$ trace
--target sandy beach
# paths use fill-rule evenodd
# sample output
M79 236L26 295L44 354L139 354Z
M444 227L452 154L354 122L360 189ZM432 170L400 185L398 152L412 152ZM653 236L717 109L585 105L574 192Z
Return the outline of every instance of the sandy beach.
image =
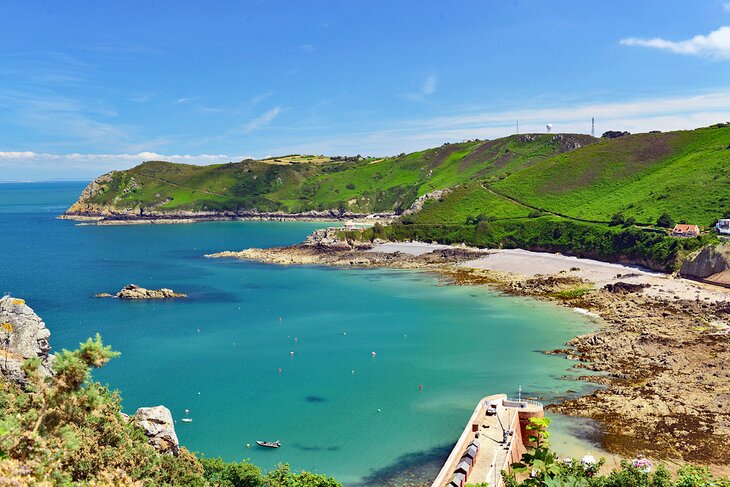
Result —
M559 275L574 277L591 283L597 288L620 282L650 285L644 290L644 294L660 298L683 300L702 300L713 303L730 300L730 290L630 265L610 263L564 255L515 249L505 249L485 250L460 246L451 246L419 242L389 242L375 245L365 252L398 253L417 256L444 249L465 249L482 254L477 258L456 264L460 267L493 271L518 275L524 277Z

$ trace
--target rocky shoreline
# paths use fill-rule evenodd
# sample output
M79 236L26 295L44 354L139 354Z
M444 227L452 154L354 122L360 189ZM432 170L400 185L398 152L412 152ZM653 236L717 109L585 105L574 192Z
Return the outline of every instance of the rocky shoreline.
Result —
M719 472L727 473L725 466L730 465L730 451L724 447L730 428L730 349L727 345L730 337L730 296L715 288L689 287L685 293L668 292L645 285L631 284L632 274L617 275L613 283L599 286L566 270L550 275L527 276L464 266L468 262L486 255L483 250L453 247L415 255L398 252L377 252L366 242L355 247L343 242L322 240L321 235L302 244L283 248L257 249L211 254L208 258L236 258L283 265L318 265L369 268L382 267L435 271L449 284L486 285L509 294L553 301L597 315L602 319L599 331L570 340L565 349L547 351L577 362L574 366L599 375L587 374L580 378L602 386L590 395L564 401L550 408L553 412L596 419L603 427L602 446L609 452L630 457L640 453L657 458L708 464ZM676 285L673 279L663 275L668 284Z
M238 212L232 211L177 211L173 212L147 211L121 211L104 208L96 208L92 210L77 211L72 207L57 218L89 224L104 225L168 224L175 224L220 221L260 221L315 222L337 222L354 220L371 223L378 222L385 223L395 218L395 214L357 214L348 212L340 213L336 211L311 211L300 213L268 212L242 211Z

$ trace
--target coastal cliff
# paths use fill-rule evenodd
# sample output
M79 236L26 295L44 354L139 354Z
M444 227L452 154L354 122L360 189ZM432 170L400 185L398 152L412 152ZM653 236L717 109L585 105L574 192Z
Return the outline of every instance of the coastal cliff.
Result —
M730 243L726 243L715 246L707 246L684 262L680 270L680 274L687 277L704 281L713 284L730 287Z

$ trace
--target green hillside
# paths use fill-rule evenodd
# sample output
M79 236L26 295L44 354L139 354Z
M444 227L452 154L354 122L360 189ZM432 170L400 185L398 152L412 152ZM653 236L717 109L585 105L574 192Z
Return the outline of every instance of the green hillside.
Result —
M239 211L244 210L296 212L334 209L356 213L399 212L408 208L420 195L477 179L502 176L528 167L551 157L594 142L594 138L583 135L544 135L513 136L492 141L473 141L455 144L445 144L437 148L386 159L338 158L319 158L312 160L303 156L202 166L150 161L129 170L113 172L107 180L98 180L100 190L84 198L68 213L81 213L97 207L137 213L139 209L160 212L183 210Z
M467 217L483 214L493 220L521 218L540 213L582 221L607 223L620 211L626 219L633 217L637 223L654 224L659 216L666 213L676 220L710 227L730 210L730 128L723 125L687 131L630 135L614 139L604 139L574 151L564 153L501 177L486 178L463 185L441 200L427 203L422 212L412 218L412 222L422 224L465 223Z
M641 222L653 223L665 211L677 220L684 220L701 225L711 225L730 208L730 128L723 126L676 132L631 135L615 139L608 139L571 153L563 154L515 174L492 185L494 189L525 203L577 218L608 221L618 211Z
M689 131L629 135L612 139L597 139L584 135L554 134L523 134L490 141L469 141L384 159L298 156L206 166L187 165L152 161L98 178L66 214L115 217L162 216L179 211L215 211L299 213L314 210L339 212L343 214L404 213L393 225L349 237L434 240L448 243L461 242L483 247L519 247L562 252L607 260L623 260L665 270L674 269L685 255L717 238L707 229L719 218L730 214L730 125L720 124ZM682 221L704 227L707 234L698 239L677 239L669 236L666 227ZM419 211L407 211L419 197L438 190L447 190L426 200ZM661 215L664 226L657 224Z

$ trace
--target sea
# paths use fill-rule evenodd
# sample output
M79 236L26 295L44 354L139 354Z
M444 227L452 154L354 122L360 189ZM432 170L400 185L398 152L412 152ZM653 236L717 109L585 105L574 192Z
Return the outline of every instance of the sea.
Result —
M420 484L434 477L480 398L495 393L518 394L549 402L589 391L570 362L542 351L561 347L571 337L594 330L596 323L569 309L527 298L506 296L483 287L446 285L436 276L426 272L379 269L338 269L313 266L278 266L238 260L207 259L207 252L295 244L326 223L280 222L216 222L164 225L96 226L56 218L78 198L86 182L0 183L0 291L23 299L46 321L54 350L70 349L97 333L122 356L92 374L94 379L122 393L124 411L132 415L138 407L164 405L174 414L179 442L193 452L230 461L249 459L266 470L284 462L294 468L332 475L348 486ZM96 292L114 293L130 282L148 288L167 287L189 295L188 299L141 302L94 298ZM575 445L572 420L557 417L558 443ZM279 450L256 447L255 440L281 441ZM577 440L577 450L595 447L593 440Z

